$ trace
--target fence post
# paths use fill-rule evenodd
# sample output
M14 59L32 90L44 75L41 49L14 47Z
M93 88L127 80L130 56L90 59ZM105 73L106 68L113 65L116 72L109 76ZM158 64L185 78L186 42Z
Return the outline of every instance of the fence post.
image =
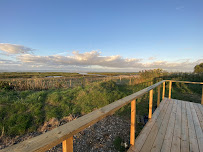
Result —
M134 145L135 141L135 137L136 125L136 98L135 100L131 101L131 122L130 137L130 144L133 145Z
M157 99L157 108L159 106L160 102L160 86L158 86L158 90Z
M63 141L62 146L63 152L73 152L73 137L72 137L68 138L68 139Z
M149 113L148 117L150 120L152 116L152 112L153 98L153 90L154 89L150 90L149 95Z
M203 106L203 84L202 87L202 96L201 103Z
M162 101L164 99L165 95L165 82L163 82L163 88L162 97Z
M169 94L168 98L171 99L171 93L172 85L172 81L169 81Z

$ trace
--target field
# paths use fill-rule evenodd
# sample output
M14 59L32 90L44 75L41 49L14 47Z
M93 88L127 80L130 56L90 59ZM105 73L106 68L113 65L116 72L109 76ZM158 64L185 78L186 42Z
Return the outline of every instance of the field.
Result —
M36 131L47 121L53 118L60 120L70 115L77 117L79 117L92 111L109 104L119 99L145 88L150 85L164 79L195 81L203 82L203 76L200 74L174 73L163 73L159 71L144 71L146 72L139 73L140 77L130 77L126 78L114 77L102 77L98 78L88 77L86 80L84 77L80 78L75 78L75 81L82 82L78 85L73 85L70 87L70 78L56 78L46 79L46 81L54 87L38 87L44 83L42 83L45 78L35 78L36 80L32 88L27 89L21 79L19 86L14 87L11 81L1 81L0 96L0 128L1 138L13 137ZM200 103L201 97L201 86L199 85L177 83L173 83L172 90L172 98L196 102ZM148 94L147 94L137 100L137 115L147 119L148 111ZM127 105L116 112L117 116L130 120L130 105ZM154 99L153 110L156 110L157 90L154 90ZM143 127L144 123L137 123L137 135ZM60 82L69 86L65 87L62 85L54 85ZM168 84L166 84L166 97L168 93ZM23 81L27 81L32 78L26 79L24 77ZM37 80L40 85L36 85ZM35 76L35 73L31 74ZM91 79L96 81L90 81Z

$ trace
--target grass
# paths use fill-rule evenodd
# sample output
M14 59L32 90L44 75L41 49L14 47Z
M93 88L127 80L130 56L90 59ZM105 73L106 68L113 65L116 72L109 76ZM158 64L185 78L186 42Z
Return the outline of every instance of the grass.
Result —
M62 72L3 72L1 73L0 74L0 79L15 78L43 78L49 76L57 76L72 77L80 77L82 76L78 73L74 73Z
M90 72L87 74L95 74L108 76L112 76L125 75L138 75L138 72Z
M20 135L37 130L37 128L45 122L53 117L60 119L71 114L83 115L92 111L95 109L102 107L134 92L138 90L135 86L123 85L118 85L112 81L107 82L97 83L83 87L78 87L71 89L61 89L53 90L33 91L29 90L25 91L16 91L4 89L3 88L0 92L0 131L4 130L5 134L11 136Z
M62 89L64 88L37 91L35 90L17 91L11 89L13 88L2 87L0 90L0 133L3 132L5 136L11 136L22 135L29 132L35 131L46 121L54 117L60 119L71 114L74 114L80 116L88 113L94 110L109 104L117 100L140 90L145 88L152 84L148 83L142 83L134 85L118 84L112 81L106 81L108 82L94 83L82 87L78 87L67 89ZM172 92L172 98L190 101L195 102L200 102L201 96L201 87L198 85L192 85L177 83L173 83ZM137 100L137 115L148 116L148 94L146 94ZM130 119L130 103L116 112L116 114L126 119ZM153 109L156 109L157 92L154 88L154 98ZM137 124L137 130L136 137L143 127L143 124ZM168 96L168 82L166 88L166 96Z

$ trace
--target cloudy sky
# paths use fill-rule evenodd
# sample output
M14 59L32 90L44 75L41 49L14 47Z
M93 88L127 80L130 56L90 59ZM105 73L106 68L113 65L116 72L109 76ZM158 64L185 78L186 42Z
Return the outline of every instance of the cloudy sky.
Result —
M195 65L203 62L203 0L197 0L138 0L79 0L62 0L58 1L54 0L17 0L0 0L0 71L66 71L70 72L87 71L117 71L134 72L146 69L161 68L170 71L192 71Z

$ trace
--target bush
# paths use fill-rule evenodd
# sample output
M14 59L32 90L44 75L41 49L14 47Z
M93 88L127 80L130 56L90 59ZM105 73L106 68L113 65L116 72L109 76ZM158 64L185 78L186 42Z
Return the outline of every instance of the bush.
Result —
M8 82L2 81L1 81L0 82L0 89L11 90L15 88Z

